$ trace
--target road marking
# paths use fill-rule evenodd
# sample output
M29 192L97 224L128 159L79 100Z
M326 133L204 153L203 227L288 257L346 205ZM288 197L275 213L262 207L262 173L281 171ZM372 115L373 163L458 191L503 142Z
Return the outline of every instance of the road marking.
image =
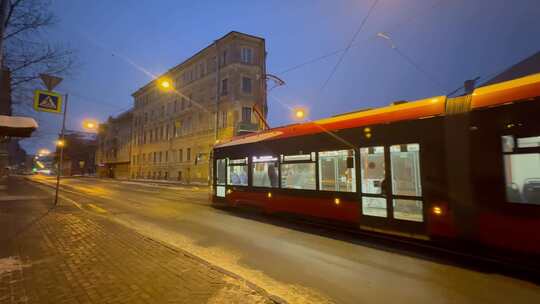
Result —
M96 211L100 213L107 213L107 210L104 209L91 203L88 203L87 205Z

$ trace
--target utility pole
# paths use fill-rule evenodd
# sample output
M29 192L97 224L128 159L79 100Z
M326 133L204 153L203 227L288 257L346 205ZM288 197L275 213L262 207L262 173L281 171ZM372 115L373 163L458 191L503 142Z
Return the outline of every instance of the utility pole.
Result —
M60 137L61 138L59 144L60 149L60 153L59 162L57 168L57 179L54 205L56 206L58 202L58 198L60 182L61 175L63 168L63 158L65 142L65 133L66 115L68 107L68 94L65 94L65 100L62 124L62 127Z

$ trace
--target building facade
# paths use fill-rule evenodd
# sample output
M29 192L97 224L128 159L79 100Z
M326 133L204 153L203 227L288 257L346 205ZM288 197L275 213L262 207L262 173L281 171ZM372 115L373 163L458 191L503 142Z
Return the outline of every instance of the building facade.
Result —
M67 131L64 138L65 142L62 166L62 175L66 176L81 175L95 175L95 158L97 147L97 134L77 131ZM60 152L58 146L55 156L59 156ZM55 162L59 162L57 158Z
M98 148L96 154L97 173L99 177L104 177L126 179L130 177L130 170L131 138L133 114L132 109L114 117L110 117L106 123L100 125L98 133Z
M237 32L230 32L183 62L168 71L158 79L147 84L132 94L134 99L131 162L130 178L170 180L192 183L208 183L209 179L211 150L216 141L249 132L255 132L263 128L266 115L266 89L265 40L261 38ZM160 88L160 83L165 80L173 87L168 90Z

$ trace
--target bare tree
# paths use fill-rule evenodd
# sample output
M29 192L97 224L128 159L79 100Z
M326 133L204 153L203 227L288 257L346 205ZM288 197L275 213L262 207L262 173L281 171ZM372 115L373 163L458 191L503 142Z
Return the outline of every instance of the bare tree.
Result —
M25 106L22 100L29 100L28 96L37 85L36 82L39 78L39 73L44 73L62 76L68 74L73 68L75 56L74 51L59 44L52 44L46 34L46 29L55 24L57 20L50 10L50 0L11 0L9 4L4 41L5 49L4 65L10 69L12 74L12 86L14 103Z

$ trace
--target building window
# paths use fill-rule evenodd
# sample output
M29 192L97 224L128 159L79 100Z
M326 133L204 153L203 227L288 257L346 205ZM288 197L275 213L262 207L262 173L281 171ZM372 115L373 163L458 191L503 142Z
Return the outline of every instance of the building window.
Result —
M316 175L315 152L310 154L288 155L282 157L282 162L280 166L281 172L281 187L295 189L316 190Z
M227 50L224 50L221 55L220 62L221 66L222 66L226 65L227 59Z
M228 169L228 184L232 185L236 185L247 186L248 184L248 173L247 158L243 158L241 159L233 159L229 160Z
M318 160L319 166L319 189L326 191L351 192L355 192L356 190L355 163L354 165L354 150L343 150L335 151L319 152L319 156Z
M242 62L247 64L251 64L252 62L253 51L252 48L247 47L243 47L242 49L241 47L241 60Z
M185 99L183 96L181 99L181 110L184 110L185 109L186 101L185 103Z
M174 103L174 112L177 112L178 110L178 100L175 100Z
M226 79L222 79L221 91L221 95L227 95L228 93L228 79L224 78Z
M518 203L540 205L540 136L517 137L513 135L502 136L502 145L504 168L506 191L506 201L513 203Z
M262 156L258 157L252 157L252 185L255 187L262 187L275 188L279 186L278 159L277 157L269 156Z
M178 160L179 162L183 162L183 151L181 148L178 152Z
M205 66L204 62L201 62L199 65L199 78L202 78L204 76L205 72Z
M251 122L252 109L249 107L242 107L242 122Z
M252 83L251 78L247 77L242 77L242 91L245 93L251 93L252 91Z
M188 102L187 106L188 108L192 106L192 95L191 93L188 97Z
M186 161L188 161L188 163L191 159L191 148L187 148L186 153Z
M168 151L165 151L165 162L167 163L168 162L168 158L169 156Z

